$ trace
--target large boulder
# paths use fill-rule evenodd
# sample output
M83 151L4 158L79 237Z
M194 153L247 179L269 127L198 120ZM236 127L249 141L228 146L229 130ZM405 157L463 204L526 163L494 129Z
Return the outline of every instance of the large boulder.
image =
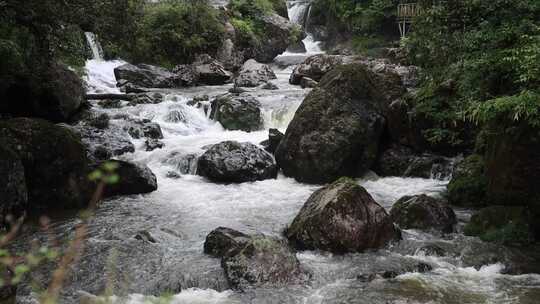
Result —
M275 57L281 54L286 50L290 43L292 34L297 30L293 24L287 19L274 13L271 13L264 15L257 18L257 22L260 22L263 34L260 38L261 41L251 48L244 51L251 56L246 58L254 58L256 61L266 63L272 62Z
M0 226L5 226L8 222L8 216L12 215L14 219L22 215L27 207L28 195L26 185L24 168L21 160L17 154L13 151L4 143L0 142L0 222Z
M225 272L227 280L232 288L241 290L251 287L269 286L280 287L305 281L307 275L302 269L294 251L285 241L275 238L262 235L257 235L249 236L240 232L227 228L220 227L210 233L207 237L205 244L205 252L214 256L222 258L221 264Z
M276 151L276 159L285 174L303 182L319 183L330 182L342 176L361 176L376 163L380 141L385 125L388 108L392 100L405 92L398 75L392 74L376 74L361 64L351 64L337 67L323 77L319 85L305 98L288 127L284 138Z
M198 83L208 85L221 85L227 83L231 79L232 75L230 72L228 72L222 64L208 55L200 55L197 59L193 65L196 73L198 77Z
M126 121L126 123L123 128L127 131L130 136L135 139L145 138L154 139L163 139L163 134L160 125L156 123L152 122L148 119L137 119L131 118Z
M303 63L296 66L293 71L290 77L289 82L295 85L301 85L301 80L305 77L309 78L315 81L321 80L324 75L337 66L345 64L347 62L351 62L353 58L349 57L340 55L334 55L319 54L308 57Z
M4 92L0 92L0 113L7 113L14 116L37 117L49 120L55 122L64 122L69 121L74 114L79 110L84 100L84 88L80 77L66 66L59 64L52 64L36 79L21 79Z
M487 203L486 198L487 179L485 175L484 158L479 155L474 154L469 156L457 164L452 177L447 187L448 191L447 195L449 202L453 205L468 207L479 207L483 206Z
M145 64L134 65L130 64L124 64L114 69L114 73L119 86L124 86L128 84L138 87L149 88L175 88L190 85L182 77L163 68Z
M93 191L93 187L86 177L89 171L89 163L84 146L79 136L68 128L52 124L40 119L18 118L0 122L0 138L5 145L15 153L20 160L24 169L24 174L28 195L28 208L32 212L55 209L76 208L83 207L87 205Z
M117 163L118 167L114 172L119 178L117 183L109 184L105 187L104 197L108 197L116 195L125 195L149 193L157 190L157 181L156 177L153 173L147 166L118 160L114 160L109 162ZM100 163L96 166L99 167Z
M276 178L278 169L272 156L265 151L250 143L241 143L234 141L225 141L211 147L199 158L197 168L197 174L217 182L230 182L237 183Z
M392 207L390 214L393 220L400 228L405 229L436 230L448 233L453 232L453 227L457 222L455 212L442 200L438 199L422 194L423 195L406 196L399 199Z
M261 129L263 121L261 110L261 105L259 101L253 97L249 96L237 96L228 94L216 98L212 101L210 118L220 122L225 129L230 130L255 131Z
M368 192L349 178L342 178L337 181L317 191L311 195L291 224L285 231L286 236L296 249L307 250L320 249L337 253L354 252L360 252L372 248L380 248L399 237L399 231L395 227L392 220L383 207L376 203Z
M238 87L256 87L262 84L266 83L270 80L277 78L273 71L268 65L259 63L251 58L250 60L246 61L240 70L236 79L235 80L235 85Z

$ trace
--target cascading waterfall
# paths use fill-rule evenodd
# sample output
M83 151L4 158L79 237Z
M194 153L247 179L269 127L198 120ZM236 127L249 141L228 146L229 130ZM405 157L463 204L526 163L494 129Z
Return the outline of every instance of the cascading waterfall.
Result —
M103 55L103 50L95 34L91 32L85 32L85 36L88 44L92 52L93 58L91 59L98 60L103 60L104 56Z
M309 18L311 10L312 4L312 0L295 0L293 1L287 1L287 5L289 18L291 22L300 26L306 31L307 36L303 41L306 51L306 53L311 54L322 53L320 42L314 40L313 36L308 30Z

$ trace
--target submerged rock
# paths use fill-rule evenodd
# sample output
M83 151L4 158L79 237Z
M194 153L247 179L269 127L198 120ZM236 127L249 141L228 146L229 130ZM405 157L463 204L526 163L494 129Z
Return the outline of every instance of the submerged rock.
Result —
M397 75L376 74L360 64L338 66L325 76L317 87L305 98L288 127L284 137L276 151L276 159L285 174L302 182L321 183L332 181L342 176L361 176L374 165L377 158L381 138L386 122L384 115L389 103L397 96L385 92L392 90L396 94L405 92Z
M156 177L148 167L144 165L138 164L117 160L111 161L117 163L118 167L115 172L119 177L119 181L113 184L107 185L105 189L104 196L107 197L118 195L142 194L152 192L157 190L157 181ZM96 167L101 166L98 163Z
M321 249L337 253L354 252L360 252L372 248L381 248L390 242L399 238L399 231L395 228L391 218L381 206L375 202L369 193L362 187L358 185L352 180L346 178L342 178L337 181L313 193L304 205L289 227L285 231L286 236L294 247L303 250Z
M210 118L219 121L225 129L232 130L240 130L248 132L261 129L262 125L261 103L258 100L250 96L241 96L225 95L219 97L212 101Z
M124 128L129 134L129 135L135 139L145 138L154 139L163 139L163 134L160 125L156 123L152 122L148 119L129 119L124 127Z
M453 227L457 222L456 216L453 210L449 207L445 201L422 194L423 195L406 196L399 199L393 206L390 212L392 219L400 228L405 229L438 230L442 232L449 233L453 231Z
M232 250L236 251L247 244L250 239L250 236L235 230L229 228L223 227L215 228L211 233L207 235L204 245L204 253L211 255L215 257L224 257L228 252Z
M205 253L222 258L221 264L225 272L227 280L232 288L241 290L251 287L270 286L277 287L304 282L306 278L306 273L301 269L300 264L293 249L288 246L287 242L279 239L262 235L256 235L250 236L229 228L220 227L213 231L207 236L205 244Z
M250 143L241 143L233 141L226 141L210 147L199 159L197 166L197 174L217 182L229 182L238 183L276 178L278 169L272 156L265 151Z
M273 71L268 65L259 63L252 58L244 63L238 74L237 78L235 80L235 86L240 87L256 87L262 84L266 83L270 80L277 78Z

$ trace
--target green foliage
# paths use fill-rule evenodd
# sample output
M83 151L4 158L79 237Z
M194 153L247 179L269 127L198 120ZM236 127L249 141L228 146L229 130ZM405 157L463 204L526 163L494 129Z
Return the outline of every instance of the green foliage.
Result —
M458 165L448 186L448 200L453 205L472 207L478 207L483 206L487 203L485 199L487 186L487 179L484 170L484 161L482 157L478 155L471 155L464 160Z
M535 126L540 125L538 115L540 75L540 28L538 22L540 15L540 2L532 0L509 1L505 0L483 1L468 0L464 1L446 1L424 10L423 14L415 20L412 34L404 44L410 54L410 60L415 64L423 67L430 76L424 83L423 90L449 81L453 83L452 92L445 97L445 104L441 106L441 98L435 94L430 98L420 94L416 101L417 108L430 116L435 122L436 127L449 118L465 120L478 124L483 124L504 118L509 125L517 121L525 121ZM431 106L431 111L424 111Z
M236 30L237 37L240 45L244 46L255 45L259 45L260 43L259 37L262 35L261 30L253 20L249 19L244 20L237 18L232 18L230 22Z
M196 54L205 53L214 54L220 45L224 29L216 10L203 1L188 3L181 1L169 1L156 4L151 4L146 6L142 20L137 31L136 48L131 55L135 61L157 64L170 67L178 64L191 62Z
M391 0L315 0L312 10L312 18L318 22L338 29L347 31L354 35L369 36L387 35L394 36L398 33L395 25L396 17L396 8L399 1Z
M265 15L280 9L279 0L232 0L229 5L229 8L234 12L239 14L244 17L252 17L261 15Z
M527 244L532 242L531 231L530 226L531 220L529 212L524 207L492 206L480 210L479 212L472 216L471 220L464 228L464 234L471 236L479 236L483 241L495 242L503 244Z

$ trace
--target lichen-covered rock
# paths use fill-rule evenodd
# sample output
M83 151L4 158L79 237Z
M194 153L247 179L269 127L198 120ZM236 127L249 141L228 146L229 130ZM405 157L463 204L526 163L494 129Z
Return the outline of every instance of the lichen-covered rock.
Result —
M246 244L236 249L229 251L223 258L221 263L228 281L232 288L244 290L249 287L271 286L276 287L281 287L293 284L298 284L306 281L306 274L302 269L293 249L289 247L286 241L262 235L256 235L251 237Z
M303 250L321 249L337 253L354 252L360 252L372 248L380 248L399 237L399 231L395 227L392 220L383 207L376 203L368 192L352 180L346 178L342 178L337 181L313 193L304 205L289 227L285 231L286 236L294 247Z
M398 75L376 74L361 64L351 64L337 67L327 74L313 91L305 98L288 127L284 137L276 151L276 159L284 174L303 182L317 183L330 182L342 176L361 176L374 165L378 154L380 141L386 122L385 116L388 106L398 93L405 93ZM390 94L389 90L395 93Z
M199 159L197 165L197 174L217 182L230 182L237 183L276 178L278 169L272 156L265 151L250 143L241 143L233 141L227 141L211 146Z
M464 234L471 236L480 236L481 240L506 244L525 244L533 242L534 238L534 225L535 221L531 212L526 207L520 206L490 206L480 210L472 216L470 221L464 228Z
M89 163L84 146L81 142L80 137L66 127L58 126L40 119L17 118L0 122L0 139L4 145L17 155L24 168L24 177L28 194L28 208L34 212L47 210L86 207L93 191L92 185L87 178L89 170ZM19 180L23 177L19 176Z
M392 207L390 214L393 220L400 228L405 229L436 230L447 233L453 232L453 227L457 222L455 212L442 200L438 199L422 194L423 195L406 196L399 199Z
M234 96L229 94L227 95L221 96L212 101L210 118L220 122L225 129L230 130L255 131L261 129L263 120L262 121L261 105L258 100L250 96Z
M134 65L130 64L125 64L114 69L114 73L117 81L121 86L129 84L139 87L148 88L176 88L188 85L180 76L163 68L145 64Z
M117 183L111 184L106 186L104 194L106 197L118 195L125 195L149 193L157 190L157 181L156 177L153 173L147 166L118 160L110 161L118 164L118 168L113 172L118 175L119 179ZM99 168L100 164L95 165Z
M452 177L447 187L448 191L448 200L453 205L471 207L478 207L486 205L486 195L487 179L485 175L484 161L482 156L478 155L471 155L459 163L457 165Z
M247 244L251 237L245 234L235 230L229 228L223 227L219 227L214 229L211 233L207 235L204 245L204 253L211 255L215 257L224 257L229 251L234 250L236 251Z
M252 58L244 63L238 74L237 78L235 80L235 85L238 87L256 87L266 83L270 80L277 78L273 71L268 65L259 63Z
M26 185L24 168L21 160L18 155L14 152L4 143L0 139L0 226L4 226L8 224L7 217L11 215L13 220L21 216L27 208L28 196Z

